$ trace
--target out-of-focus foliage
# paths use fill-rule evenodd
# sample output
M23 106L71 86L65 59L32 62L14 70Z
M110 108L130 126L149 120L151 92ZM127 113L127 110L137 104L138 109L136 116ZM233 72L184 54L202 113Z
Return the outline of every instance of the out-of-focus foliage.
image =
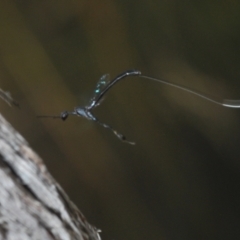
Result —
M1 112L28 140L43 158L53 174L90 221L102 230L102 239L238 239L240 235L239 187L240 183L240 152L239 147L240 137L240 110L221 107L175 89L142 79L134 78L124 80L108 93L105 100L94 113L104 122L109 123L136 143L136 147L121 143L111 132L93 123L77 117L70 118L65 122L49 119L37 119L35 115L58 114L64 110L72 110L74 106L86 104L100 76L108 72L113 77L125 70L135 68L141 70L144 74L169 80L220 98L240 99L240 13L240 1L182 1L84 0L55 1L51 0L36 1L0 0L0 88L9 90L21 107L21 111L17 111L0 102Z

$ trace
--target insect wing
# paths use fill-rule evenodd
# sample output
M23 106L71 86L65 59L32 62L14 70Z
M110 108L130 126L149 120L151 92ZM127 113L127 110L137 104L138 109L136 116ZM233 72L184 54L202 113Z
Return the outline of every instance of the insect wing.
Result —
M99 80L94 91L94 93L97 97L99 95L108 84L110 81L110 75L108 74L104 74Z
M97 100L102 92L109 83L110 81L110 75L108 74L104 74L99 80L97 83L97 84L94 90L94 94L90 101L89 106L94 107L99 106L103 100L103 98L98 102L96 103Z

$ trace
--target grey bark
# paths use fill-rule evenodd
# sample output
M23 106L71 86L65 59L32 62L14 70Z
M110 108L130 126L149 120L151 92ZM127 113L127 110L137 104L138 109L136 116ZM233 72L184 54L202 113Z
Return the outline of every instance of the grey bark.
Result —
M31 239L38 240L68 240L73 239L80 240L100 240L99 232L96 228L89 224L85 218L73 203L69 199L63 190L49 173L40 157L31 149L25 139L0 115L0 239L9 240L27 240Z

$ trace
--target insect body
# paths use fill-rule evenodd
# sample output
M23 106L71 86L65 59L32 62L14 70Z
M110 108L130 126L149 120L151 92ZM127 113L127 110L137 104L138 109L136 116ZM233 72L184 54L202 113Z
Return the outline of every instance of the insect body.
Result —
M222 102L214 99L196 91L189 88L184 87L178 84L173 83L163 80L143 75L142 75L140 71L136 70L128 70L117 76L113 80L109 81L109 75L107 74L103 75L98 82L94 92L94 96L90 100L89 104L83 107L77 107L72 111L63 111L60 115L56 116L37 116L43 118L60 118L65 121L69 115L75 115L83 117L89 120L93 121L106 128L112 131L121 141L134 145L135 143L127 140L126 137L118 132L109 125L102 122L92 114L92 110L96 107L99 106L104 96L109 90L112 87L118 82L126 77L135 76L151 80L167 85L171 86L190 93L202 98L211 102L225 107L236 108L240 108L240 100L223 100Z

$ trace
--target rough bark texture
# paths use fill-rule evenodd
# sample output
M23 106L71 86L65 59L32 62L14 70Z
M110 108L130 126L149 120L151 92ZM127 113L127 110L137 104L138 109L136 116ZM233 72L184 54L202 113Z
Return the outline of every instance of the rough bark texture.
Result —
M47 170L43 162L39 157L29 146L23 137L13 129L11 125L0 115L0 205L0 239L13 240L21 240L36 239L42 240L55 239L63 240L76 239L91 240L100 239L99 232L97 229L89 224L81 213L76 207L68 198L63 190L59 185L52 177Z

